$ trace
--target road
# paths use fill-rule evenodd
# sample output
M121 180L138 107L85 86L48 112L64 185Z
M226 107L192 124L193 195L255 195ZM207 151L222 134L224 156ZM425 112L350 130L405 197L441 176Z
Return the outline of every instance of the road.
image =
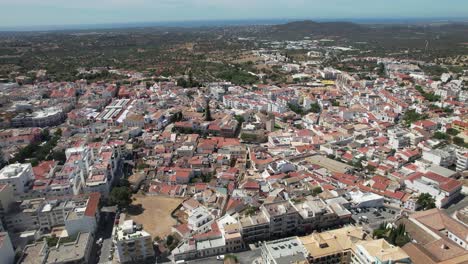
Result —
M240 264L251 264L253 263L261 257L261 251L260 249L257 249L253 250L245 251L237 253L233 253L238 259ZM187 261L187 263L194 264L219 264L223 262L221 261L216 259L216 256L212 257L206 258L203 259L199 259L190 261ZM262 262L256 262L260 264Z
M100 253L96 262L94 263L104 263L109 262L109 258L108 258L110 254L112 245L112 231L114 223L115 215L115 213L101 213L101 225L100 223L96 236L97 240L98 239L102 237L103 238L103 242L99 252ZM97 245L95 245L95 247L100 247Z

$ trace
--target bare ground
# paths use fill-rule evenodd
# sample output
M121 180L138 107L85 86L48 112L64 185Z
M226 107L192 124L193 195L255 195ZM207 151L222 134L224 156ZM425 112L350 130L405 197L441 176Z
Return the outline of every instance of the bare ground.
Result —
M145 196L141 194L138 194L133 197L134 200L132 204L135 207L140 209L130 210L129 211L130 218L136 222L143 225L144 230L151 234L153 238L157 236L162 238L171 233L171 227L177 223L175 219L171 217L171 212L179 206L183 199L179 198L174 198L159 196Z

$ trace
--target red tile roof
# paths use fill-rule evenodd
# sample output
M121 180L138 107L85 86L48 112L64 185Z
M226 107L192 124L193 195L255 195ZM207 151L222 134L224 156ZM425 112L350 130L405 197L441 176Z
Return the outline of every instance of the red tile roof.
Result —
M101 195L100 193L91 193L89 196L88 201L84 214L85 215L89 217L95 217L98 207Z

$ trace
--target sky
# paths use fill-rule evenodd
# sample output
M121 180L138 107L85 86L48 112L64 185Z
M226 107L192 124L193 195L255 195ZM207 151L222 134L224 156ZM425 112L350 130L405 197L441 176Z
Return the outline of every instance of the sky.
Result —
M16 27L50 25L57 26L68 25L123 23L182 21L207 20L274 19L321 19L404 18L468 18L468 0L0 0L0 6L2 10L0 16L0 27Z

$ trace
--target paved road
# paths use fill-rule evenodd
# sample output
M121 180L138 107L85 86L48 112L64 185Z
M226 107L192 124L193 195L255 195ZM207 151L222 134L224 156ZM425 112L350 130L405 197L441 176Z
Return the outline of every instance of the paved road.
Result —
M239 260L240 264L251 264L255 263L255 260L259 259L261 256L261 251L260 249L257 249L253 250L245 251L237 253L233 253L233 255L237 256L238 260ZM224 263L221 261L216 259L216 256L212 257L206 258L200 259L189 261L186 263L193 264L217 264Z
M96 237L98 240L101 236L103 238L103 242L101 247L100 248L100 253L99 258L97 263L105 263L109 261L108 257L109 257L111 249L112 243L112 231L115 217L115 213L102 213L101 216L101 224L98 229L98 231Z

